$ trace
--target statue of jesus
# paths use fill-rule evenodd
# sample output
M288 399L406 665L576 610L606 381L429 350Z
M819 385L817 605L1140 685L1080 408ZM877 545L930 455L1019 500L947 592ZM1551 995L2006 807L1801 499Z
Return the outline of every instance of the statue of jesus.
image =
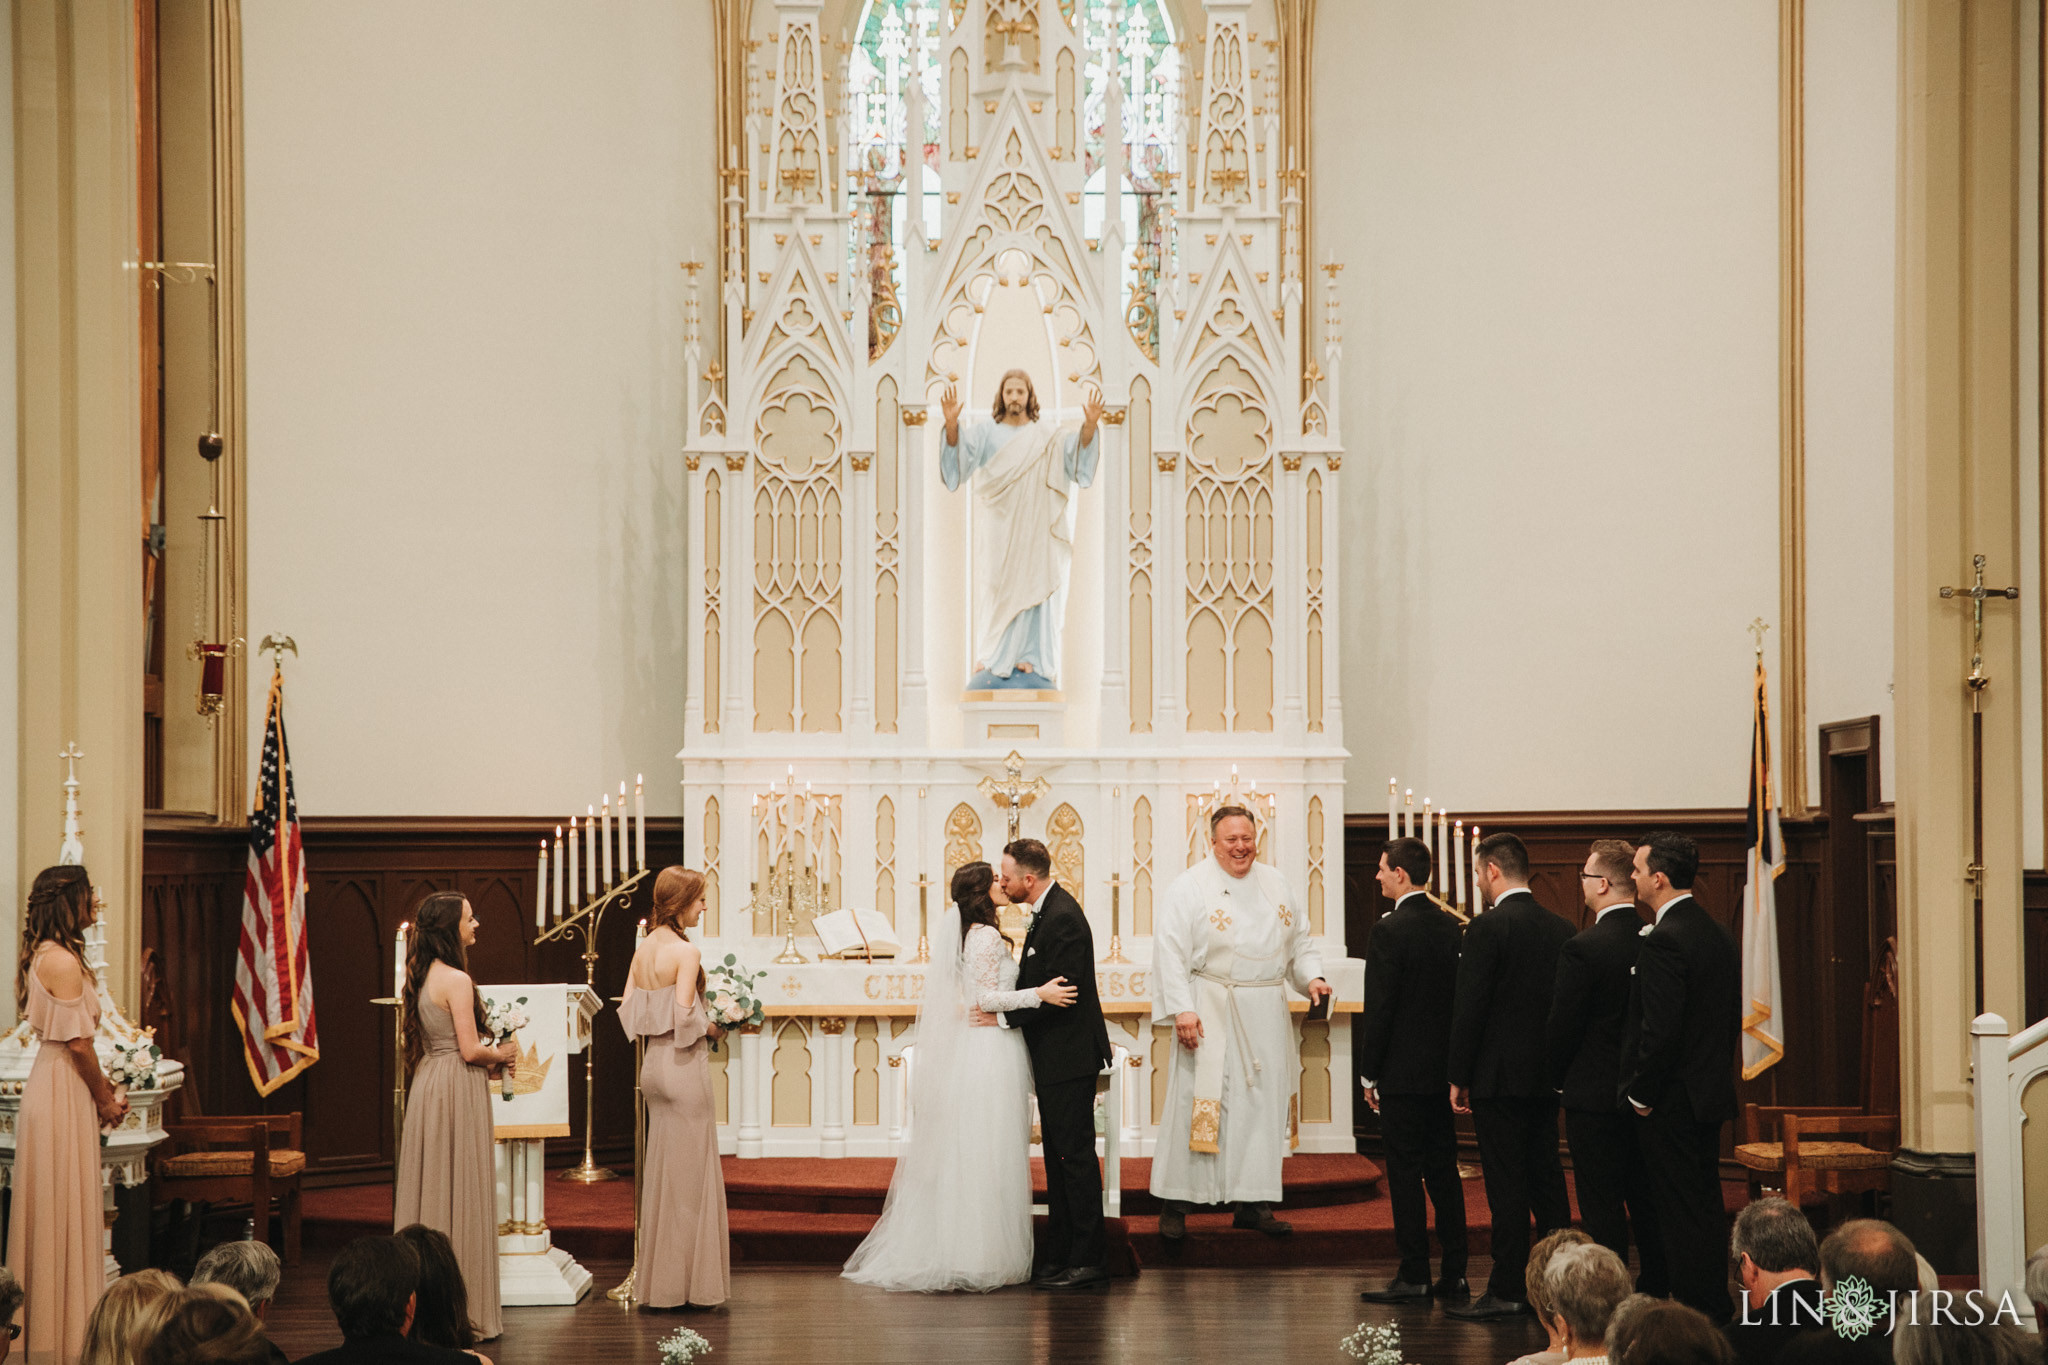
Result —
M1098 392L1089 392L1078 428L1042 422L1034 386L1025 371L1013 368L1002 376L990 421L974 423L962 437L958 388L949 384L941 401L946 426L939 469L949 492L973 478L975 571L972 619L974 666L968 689L1056 689L1061 672L1061 637L1070 578L1075 515L1073 489L1091 485L1098 465L1097 429L1104 409Z

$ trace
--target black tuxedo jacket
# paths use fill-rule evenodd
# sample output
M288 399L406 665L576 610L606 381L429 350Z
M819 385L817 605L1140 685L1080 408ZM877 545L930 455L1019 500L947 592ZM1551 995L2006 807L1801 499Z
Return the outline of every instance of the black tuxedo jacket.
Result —
M298 1365L476 1365L476 1358L464 1352L423 1345L393 1333L347 1339L338 1347L302 1358Z
M1091 930L1081 906L1056 882L1046 893L1027 933L1016 988L1030 989L1062 976L1079 992L1073 1005L1062 1008L1042 1003L1037 1008L1008 1012L1005 1021L1023 1031L1036 1085L1041 1085L1096 1075L1113 1057L1098 994Z
M1458 922L1417 892L1404 899L1374 926L1367 943L1360 1058L1361 1075L1373 1081L1381 1093L1447 1095L1447 1071L1453 1006L1457 984L1460 929Z
M1564 944L1558 956L1554 990L1546 1030L1550 1080L1567 1109L1604 1112L1623 1106L1616 1090L1620 1080L1622 1043L1633 977L1641 945L1642 921L1634 907L1615 907Z
M1684 1094L1696 1122L1719 1123L1737 1116L1734 1076L1740 1033L1740 962L1735 944L1697 901L1689 897L1668 905L1656 929L1641 938L1625 1027L1620 1097L1654 1109L1676 1093Z
M1544 1029L1551 1005L1559 950L1574 935L1573 925L1544 908L1529 891L1519 889L1504 896L1465 928L1458 965L1448 1067L1449 1083L1470 1089L1474 1098L1550 1098L1553 1094L1544 1063Z
M1821 1306L1822 1288L1815 1278L1779 1284L1762 1306L1748 1309L1738 1295L1736 1302L1736 1318L1722 1329L1736 1356L1739 1365L1773 1365L1790 1340L1804 1330L1825 1329L1827 1318Z

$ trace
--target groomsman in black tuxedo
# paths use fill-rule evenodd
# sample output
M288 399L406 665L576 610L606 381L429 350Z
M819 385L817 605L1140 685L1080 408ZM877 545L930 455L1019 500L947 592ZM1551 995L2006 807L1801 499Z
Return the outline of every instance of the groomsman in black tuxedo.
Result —
M1718 1166L1720 1127L1737 1113L1734 1080L1740 1033L1740 961L1733 941L1690 894L1699 861L1695 842L1681 834L1651 833L1635 853L1634 876L1638 902L1655 912L1655 927L1642 938L1625 1025L1620 1093L1638 1117L1637 1130L1674 1297L1724 1324L1733 1316L1724 1246L1728 1230Z
M1642 1265L1636 1288L1657 1298L1669 1294L1669 1279L1637 1138L1636 1118L1618 1094L1624 1024L1644 926L1634 907L1634 848L1619 839L1595 840L1580 874L1582 893L1595 922L1566 943L1560 952L1547 1031L1551 1080L1561 1098L1584 1231L1628 1263L1632 1226Z
M1512 833L1495 833L1475 846L1475 881L1486 907L1465 929L1459 962L1448 1071L1452 1110L1473 1115L1491 1220L1492 1271L1486 1291L1470 1304L1445 1309L1450 1316L1477 1322L1527 1314L1526 1276L1532 1214L1537 1238L1570 1224L1571 1212L1559 1152L1557 1098L1547 1075L1544 1041L1560 949L1573 935L1573 925L1541 906L1528 887L1529 859L1524 843Z
M1377 881L1395 908L1373 927L1367 946L1361 1038L1362 1085L1365 1101L1380 1115L1396 1241L1401 1258L1396 1278L1384 1289L1363 1291L1360 1297L1370 1302L1401 1303L1467 1297L1467 1228L1446 1075L1460 939L1460 924L1426 897L1433 862L1428 846L1416 838L1399 838L1385 845ZM1443 1275L1431 1285L1425 1188L1435 1212Z

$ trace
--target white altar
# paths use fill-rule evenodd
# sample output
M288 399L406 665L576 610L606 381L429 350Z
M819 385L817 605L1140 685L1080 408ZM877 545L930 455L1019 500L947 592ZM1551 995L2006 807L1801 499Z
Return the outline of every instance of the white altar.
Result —
M715 1056L723 1149L743 1156L889 1154L920 976L908 962L821 965L809 920L821 910L874 908L914 954L922 906L935 923L951 872L972 859L998 860L1011 828L1042 841L1094 927L1100 979L1112 1040L1132 1053L1125 1151L1149 1151L1171 1039L1147 1021L1153 909L1176 874L1206 853L1207 812L1228 799L1254 809L1262 858L1283 872L1320 943L1340 1012L1302 1029L1302 1151L1352 1151L1349 1038L1363 967L1345 954L1342 908L1343 722L1339 698L1337 273L1316 281L1304 262L1299 173L1282 159L1280 72L1267 5L1205 0L1201 42L1177 42L1170 10L1146 0L1097 11L1049 0L872 1L848 44L824 25L820 0L778 0L753 7L745 127L733 150L710 290L693 262L686 302L688 656L682 772L688 863L707 875L707 962L733 951L766 978L767 1025ZM1073 420L1091 392L1106 403L1093 484L1076 490L1060 678L973 691L972 587L993 559L939 474L940 395L957 384L967 417L986 420L1000 375L1025 369L1050 415ZM773 885L779 865L813 874L806 898ZM787 944L811 961L777 966Z

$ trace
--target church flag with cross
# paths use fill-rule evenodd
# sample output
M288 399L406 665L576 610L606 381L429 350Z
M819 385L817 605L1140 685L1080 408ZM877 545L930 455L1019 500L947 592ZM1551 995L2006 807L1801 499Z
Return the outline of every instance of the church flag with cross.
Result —
M1746 828L1748 851L1742 927L1742 1076L1751 1080L1781 1060L1784 1054L1781 985L1774 884L1785 869L1785 856L1772 779L1767 676L1760 656L1755 671L1753 740Z
M282 671L274 673L270 688L257 802L250 819L248 864L232 1006L252 1080L259 1094L267 1096L320 1059L305 918L305 875L301 834L282 712Z

